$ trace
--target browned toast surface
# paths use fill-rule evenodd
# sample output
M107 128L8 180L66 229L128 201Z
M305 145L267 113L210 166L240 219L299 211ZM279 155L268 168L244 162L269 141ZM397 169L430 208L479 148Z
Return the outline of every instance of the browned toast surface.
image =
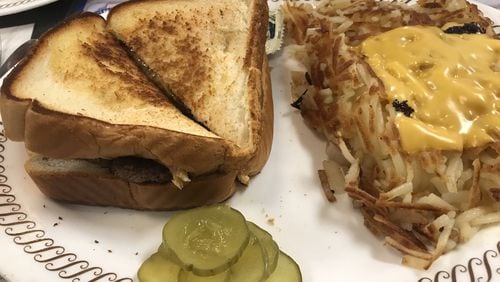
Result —
M267 22L267 3L261 0L247 1L232 0L218 1L194 1L151 1L129 2L114 8L108 17L108 28L135 54L143 61L159 79L161 84L190 109L195 118L216 134L235 143L242 151L253 153L255 149L254 139L258 136L255 126L262 121L261 105L262 97L260 86L261 67L264 55L264 47Z

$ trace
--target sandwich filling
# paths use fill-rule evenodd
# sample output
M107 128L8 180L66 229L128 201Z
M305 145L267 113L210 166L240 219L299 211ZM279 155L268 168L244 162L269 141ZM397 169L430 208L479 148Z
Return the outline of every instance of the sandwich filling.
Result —
M410 26L394 29L367 39L361 45L361 51L374 72L383 83L389 101L405 101L414 113L398 113L395 120L404 150L411 153L428 149L453 150L480 146L494 141L500 132L500 41L482 34L448 34L436 27Z
M168 168L153 160L129 156L127 157L122 157L109 160L101 159L95 160L103 167L107 167L112 174L128 182L142 184L159 183L157 184L169 183L173 177Z

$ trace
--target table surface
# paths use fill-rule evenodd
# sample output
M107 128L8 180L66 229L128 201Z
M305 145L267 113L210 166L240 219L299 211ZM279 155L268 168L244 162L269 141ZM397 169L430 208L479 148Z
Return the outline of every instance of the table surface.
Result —
M115 4L124 0L66 0L64 1L59 1L31 10L15 14L0 17L0 39L2 40L0 46L2 53L2 64L8 54L16 48L15 44L20 44L24 41L30 38L37 38L45 31L61 20L73 14L81 11L85 9L94 8L104 2L109 2ZM475 0L493 7L500 9L500 0ZM17 42L12 42L3 38L9 38L9 34L13 38L17 38ZM17 34L17 32L23 32L25 39ZM7 282L0 276L0 282Z

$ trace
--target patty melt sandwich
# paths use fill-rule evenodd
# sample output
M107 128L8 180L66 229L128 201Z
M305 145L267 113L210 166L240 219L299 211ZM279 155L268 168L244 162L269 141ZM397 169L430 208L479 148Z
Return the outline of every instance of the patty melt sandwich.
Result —
M76 203L95 205L107 205L138 209L172 209L185 208L223 201L233 194L235 178L246 184L250 177L261 170L268 157L272 140L272 102L269 73L264 49L267 23L267 4L264 0L207 2L196 1L135 1L115 7L106 20L94 14L84 13L62 23L42 36L30 53L5 79L1 89L0 108L6 136L11 140L24 142L32 157L26 164L26 170L44 194L55 199Z

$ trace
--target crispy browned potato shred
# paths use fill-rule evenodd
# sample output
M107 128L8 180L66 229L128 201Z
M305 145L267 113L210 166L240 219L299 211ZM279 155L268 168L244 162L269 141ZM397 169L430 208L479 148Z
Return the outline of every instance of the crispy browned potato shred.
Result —
M306 4L286 4L284 10L290 43L284 53L298 63L292 71L292 89L293 99L301 99L299 105L305 121L324 135L328 141L328 160L324 162L322 178L327 178L331 187L338 191L345 190L363 214L366 227L375 234L384 238L386 243L403 253L402 263L417 268L428 268L439 256L471 238L481 227L500 222L500 135L495 142L484 146L466 149L462 152L433 150L409 154L402 149L394 119L396 114L384 91L383 85L355 47L368 37L402 26L413 25L430 25L440 27L450 22L461 23L475 22L485 29L490 36L495 36L491 21L483 16L476 6L460 0L419 0L417 5L409 6L403 3L368 0L335 0L317 2L316 7Z

